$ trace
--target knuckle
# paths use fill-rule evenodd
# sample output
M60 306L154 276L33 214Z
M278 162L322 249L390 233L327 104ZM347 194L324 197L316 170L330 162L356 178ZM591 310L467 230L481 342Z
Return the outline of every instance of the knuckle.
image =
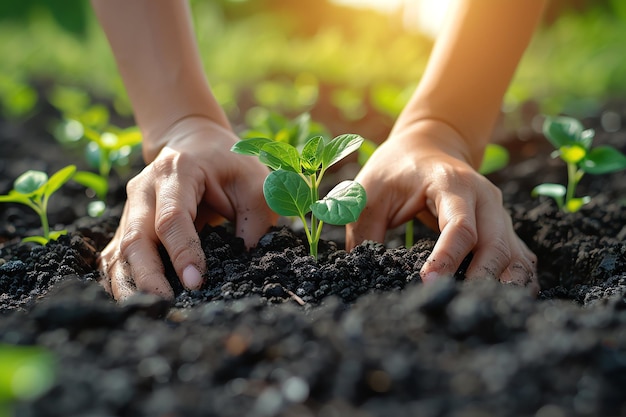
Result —
M159 237L164 238L172 234L175 229L176 231L176 226L185 215L185 213L180 206L173 204L168 204L160 209L155 220L155 231Z
M448 222L447 227L451 227L454 232L456 237L466 246L471 248L475 247L478 242L478 235L475 223L467 216L459 215L456 216Z
M143 233L139 224L131 222L127 226L121 237L119 246L119 250L123 259L128 259L128 255L132 252L135 246L141 241Z

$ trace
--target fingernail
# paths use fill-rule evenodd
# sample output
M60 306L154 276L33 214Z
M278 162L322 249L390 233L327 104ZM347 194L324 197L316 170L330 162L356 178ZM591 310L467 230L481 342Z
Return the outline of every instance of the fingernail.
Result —
M183 283L185 287L192 290L199 289L202 284L203 280L202 276L196 267L189 265L184 269L182 279Z
M422 281L426 283L427 282L433 282L439 279L440 278L440 274L436 272L430 272L422 276Z

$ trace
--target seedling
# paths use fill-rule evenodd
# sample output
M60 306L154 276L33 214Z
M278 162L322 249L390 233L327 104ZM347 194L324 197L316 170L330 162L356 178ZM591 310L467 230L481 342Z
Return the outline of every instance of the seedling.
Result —
M343 181L332 189L322 200L319 196L319 187L322 179L328 168L359 148L365 139L355 134L344 134L336 137L328 142L321 136L315 136L307 140L300 153L295 146L288 143L275 141L265 138L251 138L240 141L231 148L233 152L245 155L256 156L272 170L264 182L263 192L269 207L281 216L296 216L301 219L310 248L310 254L316 259L318 255L318 246L323 224L344 225L357 220L366 203L366 194L364 188L355 181ZM306 216L310 213L310 226L307 226Z
M246 139L260 137L268 138L278 142L285 142L290 144L300 150L309 138L316 136L328 137L329 136L324 126L319 123L312 121L309 113L305 112L292 119L289 119L282 115L268 110L264 108L253 108L246 116L247 123L251 128L242 134L242 138Z
M17 178L14 183L14 188L6 195L0 195L0 202L9 202L25 204L33 209L40 217L43 230L43 236L31 236L23 239L24 242L35 242L44 245L51 240L55 240L60 236L67 233L67 230L50 231L47 214L48 201L51 195L72 178L76 171L76 166L70 165L60 170L49 178L45 172L30 170L24 173Z
M575 190L585 173L594 174L604 174L626 169L626 156L613 147L607 145L591 148L595 132L591 129L584 130L582 124L574 118L560 116L562 117L546 117L543 126L543 132L547 139L556 149L552 154L553 158L559 158L566 163L568 176L567 185L548 183L538 185L532 191L533 196L543 195L553 198L560 209L566 212L575 212L592 199L588 196L575 197Z
M94 190L99 200L89 204L88 212L92 215L97 215L103 211L105 206L104 201L108 192L108 183L112 169L116 168L118 172L129 165L131 153L140 145L142 139L139 129L135 127L121 129L110 124L110 115L108 109L100 104L90 104L88 95L84 91L65 88L57 88L50 98L51 103L63 113L63 119L56 127L54 133L58 141L69 147L84 146L86 159L90 166L96 169L102 180L95 178L95 174L82 173L75 179ZM91 185L98 183L96 187Z

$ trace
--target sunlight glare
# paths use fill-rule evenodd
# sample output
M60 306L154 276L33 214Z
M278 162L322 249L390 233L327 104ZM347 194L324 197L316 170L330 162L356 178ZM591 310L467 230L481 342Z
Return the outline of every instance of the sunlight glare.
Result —
M438 33L447 10L452 0L331 0L336 3L347 6L359 8L369 8L381 11L387 13L393 13L402 8L402 17L404 26L410 30L417 30L425 34L434 38Z

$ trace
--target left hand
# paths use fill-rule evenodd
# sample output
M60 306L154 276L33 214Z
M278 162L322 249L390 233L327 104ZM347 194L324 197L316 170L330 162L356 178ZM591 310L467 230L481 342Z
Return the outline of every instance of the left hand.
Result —
M503 206L501 191L470 165L465 142L456 131L444 123L436 120L419 120L394 133L377 149L356 178L367 191L367 204L358 221L347 226L346 242L348 250L366 239L383 242L387 229L396 227L417 216L427 224L436 227L441 233L432 253L420 271L423 281L428 282L444 276L453 276L466 256L473 251L473 258L465 276L468 280L490 278L527 286L536 294L539 289L536 271L536 257L519 238L513 229L511 218Z

